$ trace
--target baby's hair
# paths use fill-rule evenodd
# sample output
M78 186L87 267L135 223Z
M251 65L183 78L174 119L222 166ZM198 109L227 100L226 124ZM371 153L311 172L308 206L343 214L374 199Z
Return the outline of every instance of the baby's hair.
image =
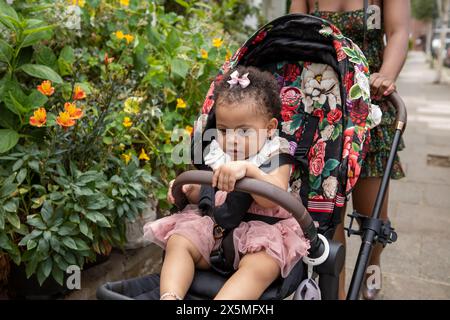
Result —
M278 118L281 111L281 101L279 95L279 91L278 84L273 75L266 71L262 71L254 67L249 67L239 66L236 68L231 70L224 74L220 82L216 83L214 92L215 96L216 105L225 103L228 104L233 104L244 100L245 99L251 99L255 101L258 108L257 112L273 117ZM231 74L237 70L240 78L247 73L250 83L247 87L243 88L239 84L231 86L228 82L231 78Z

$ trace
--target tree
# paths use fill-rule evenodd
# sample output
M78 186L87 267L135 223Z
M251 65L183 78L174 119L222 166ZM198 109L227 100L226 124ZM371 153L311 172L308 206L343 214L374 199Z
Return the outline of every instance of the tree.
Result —
M428 0L412 0L411 5L411 13L413 18L417 20L426 22L428 25L428 29L426 37L425 50L430 60L431 60L431 42L433 34L433 26L432 21L434 17L436 6L436 2Z
M443 63L444 57L443 53L446 49L446 44L447 34L449 19L449 10L450 0L437 0L440 20L441 24L440 37L440 45L437 56L438 62L436 70L437 70L436 77L434 83L441 83L442 79L443 67Z

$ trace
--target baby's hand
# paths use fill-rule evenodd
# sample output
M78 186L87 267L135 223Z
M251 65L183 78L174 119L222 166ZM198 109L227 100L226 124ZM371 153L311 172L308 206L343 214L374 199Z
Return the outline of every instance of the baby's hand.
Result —
M182 186L182 190L188 199L190 203L198 203L200 191L200 185L194 184L187 184ZM174 204L175 204L175 199L172 192L172 187L175 180L176 179L174 179L169 182L169 187L167 195L167 199L169 203Z
M233 161L223 165L218 168L214 172L212 183L212 186L224 191L229 192L233 191L236 181L246 176L247 168L248 163L244 161Z

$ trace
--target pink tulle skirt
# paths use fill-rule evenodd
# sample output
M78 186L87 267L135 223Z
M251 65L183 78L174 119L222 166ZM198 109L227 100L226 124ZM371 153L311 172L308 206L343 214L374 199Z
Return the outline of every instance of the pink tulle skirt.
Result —
M259 221L242 222L233 232L233 239L235 250L234 268L237 269L241 258L244 254L258 252L263 250L275 260L281 269L281 277L285 278L300 259L308 254L309 244L297 222L290 213L280 207L272 208L263 208L254 202L248 212L269 216L279 217L284 219L272 225ZM208 216L202 216L198 206L190 204L180 212L149 223L144 226L144 236L164 249L171 235L176 234L183 236L193 243L207 262L210 263L210 253L220 245L220 241L215 241L213 234L214 221ZM220 191L216 193L216 205L223 204L227 192Z

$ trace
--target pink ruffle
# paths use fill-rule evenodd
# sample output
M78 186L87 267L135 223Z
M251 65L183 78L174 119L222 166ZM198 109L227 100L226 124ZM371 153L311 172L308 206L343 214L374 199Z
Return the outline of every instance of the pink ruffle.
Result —
M234 231L233 238L235 249L235 255L234 268L237 269L241 257L246 254L264 250L275 259L280 267L282 277L286 277L299 260L304 256L308 254L309 244L297 222L290 213L280 207L272 208L265 208L253 203L248 212L270 216L287 218L273 225L258 221L242 222ZM150 222L144 226L144 236L164 249L170 236L174 234L182 235L191 241L198 249L206 261L210 262L210 253L219 243L214 241L213 232L214 222L209 216L201 216L200 211L196 205L188 205L182 212ZM226 197L226 192L220 191L216 193L216 205L222 204Z

